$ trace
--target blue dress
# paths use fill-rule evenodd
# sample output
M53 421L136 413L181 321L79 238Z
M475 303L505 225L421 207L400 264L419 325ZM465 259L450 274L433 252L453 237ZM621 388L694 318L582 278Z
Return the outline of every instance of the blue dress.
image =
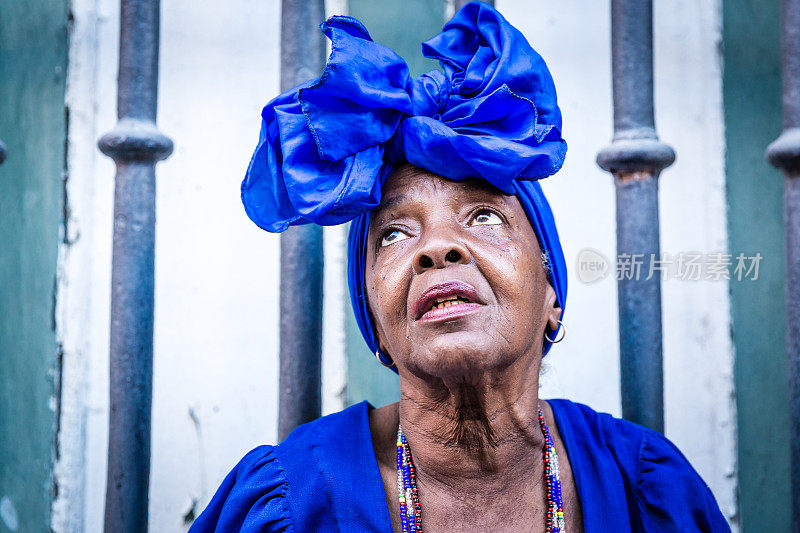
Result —
M392 528L383 485L372 443L368 417L371 406L365 401L341 411L300 426L279 446L261 446L248 453L226 477L208 506L193 524L190 533L220 532L255 532L370 531L392 533ZM729 532L729 527L708 487L677 448L661 434L571 401L549 400L570 461L583 514L584 529L587 533L664 532Z

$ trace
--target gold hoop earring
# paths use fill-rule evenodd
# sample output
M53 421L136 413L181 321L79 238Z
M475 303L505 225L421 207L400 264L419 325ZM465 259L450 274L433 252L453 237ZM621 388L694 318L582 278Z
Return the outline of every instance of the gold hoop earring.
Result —
M566 329L562 321L561 320L557 320L557 321L561 328L561 336L559 337L557 336L556 340L551 340L547 335L547 333L544 334L546 340L553 344L560 342L564 339L565 335L565 329Z
M391 364L387 364L384 360L383 358L383 354L381 354L380 350L376 350L375 355L379 362L384 366L391 369L392 368L396 366L393 360ZM388 359L391 361L391 358Z

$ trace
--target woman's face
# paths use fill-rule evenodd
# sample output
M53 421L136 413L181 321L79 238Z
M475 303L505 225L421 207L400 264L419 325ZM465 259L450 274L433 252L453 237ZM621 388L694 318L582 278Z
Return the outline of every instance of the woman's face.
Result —
M395 172L383 187L381 204L373 213L368 233L366 284L369 304L377 329L381 350L395 361L402 376L405 370L421 377L429 376L462 380L524 360L539 367L546 325L555 326L561 310L555 307L556 296L547 279L536 235L518 199L512 195L507 195L479 180L452 181L407 164Z

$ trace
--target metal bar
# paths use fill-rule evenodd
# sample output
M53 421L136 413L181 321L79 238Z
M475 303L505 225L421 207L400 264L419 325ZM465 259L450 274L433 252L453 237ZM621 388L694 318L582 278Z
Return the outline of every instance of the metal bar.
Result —
M796 167L791 171L786 171L784 194L784 213L786 228L786 292L787 322L786 341L789 365L790 429L792 515L793 532L800 533L800 170Z
M281 235L280 286L280 324L279 439L283 440L296 426L319 417L321 413L321 370L323 279L323 229L315 225L304 225L290 228ZM320 74L325 66L326 48L324 37L318 26L325 14L323 0L283 0L281 27L281 86L284 91Z
M107 533L129 533L146 531L148 524L148 497L150 465L153 343L155 212L155 163L170 156L173 142L158 131L155 124L157 108L160 0L121 0L120 44L117 105L118 124L98 141L99 149L116 162L112 272L110 349L110 396L108 466L104 528Z
M622 405L624 418L663 432L663 378L661 312L661 289L659 274L647 279L652 258L659 258L658 182L657 177L647 170L615 175L617 210L617 251L620 258L630 257L632 265L641 259L640 271L630 270L631 277L623 276L618 282L618 303Z
M632 267L618 275L618 302L622 404L624 418L663 432L663 377L661 287L659 274L649 277L651 261L660 259L658 204L658 179L660 172L674 161L675 155L671 148L658 140L655 130L653 105L652 0L611 0L614 133L612 143L598 153L597 164L613 174L616 188L617 250L620 261L629 261Z
M788 360L790 413L790 443L792 515L792 532L800 533L800 0L782 0L782 52L783 74L782 78L784 129L780 136L767 148L766 155L770 163L784 172L784 213L786 248L786 280L785 295L787 315L786 343Z
M0 143L0 164L2 164L5 160L7 155L7 151L5 146L3 142L1 140Z

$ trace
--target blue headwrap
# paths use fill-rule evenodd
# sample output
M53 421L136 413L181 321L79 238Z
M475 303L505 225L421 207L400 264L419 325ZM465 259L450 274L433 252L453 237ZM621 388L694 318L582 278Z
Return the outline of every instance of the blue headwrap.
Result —
M366 240L371 210L379 205L382 185L395 168L405 161L450 179L483 178L507 194L516 194L550 262L550 280L563 311L567 292L566 266L551 209L537 181L560 170L568 147L561 136L561 116L551 75L541 57L531 47L523 35L486 2L474 1L464 6L438 35L422 44L424 56L439 60L443 72L433 71L413 79L404 60L387 47L373 42L364 26L356 19L335 15L320 26L332 43L332 51L323 75L281 94L265 106L259 142L242 185L242 200L249 218L266 231L281 232L291 225L310 223L333 225L352 220L348 240L348 278L352 307L361 332L373 353L379 348L365 293Z

